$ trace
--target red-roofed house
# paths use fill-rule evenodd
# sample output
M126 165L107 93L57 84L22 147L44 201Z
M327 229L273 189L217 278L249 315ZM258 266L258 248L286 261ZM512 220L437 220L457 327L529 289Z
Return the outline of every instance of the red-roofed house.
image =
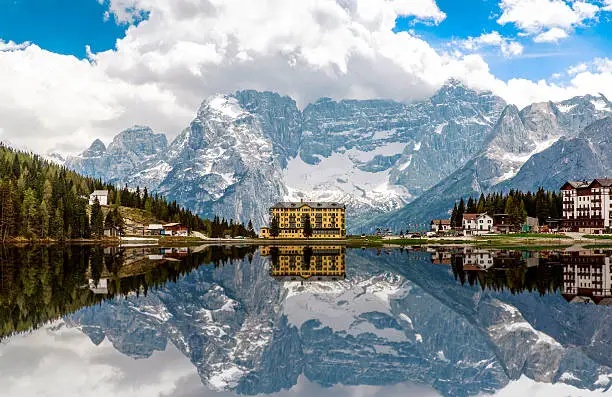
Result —
M478 214L472 213L464 213L463 216L463 222L462 222L464 234L466 236L473 235L477 235L490 233L493 226L493 218L485 213Z

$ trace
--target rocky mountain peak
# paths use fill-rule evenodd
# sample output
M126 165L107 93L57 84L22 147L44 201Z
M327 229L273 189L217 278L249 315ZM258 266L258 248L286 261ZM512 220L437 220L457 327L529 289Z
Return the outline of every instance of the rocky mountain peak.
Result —
M109 152L118 154L127 153L133 154L137 156L148 156L153 155L167 148L167 139L165 134L155 134L150 127L136 125L119 133L108 147Z
M104 143L99 139L96 139L90 146L83 154L83 156L89 157L94 156L99 156L106 152L106 147Z
M248 114L240 105L239 100L234 96L217 94L207 98L201 105L198 111L198 118L201 119L207 118L211 119L229 121L237 119Z

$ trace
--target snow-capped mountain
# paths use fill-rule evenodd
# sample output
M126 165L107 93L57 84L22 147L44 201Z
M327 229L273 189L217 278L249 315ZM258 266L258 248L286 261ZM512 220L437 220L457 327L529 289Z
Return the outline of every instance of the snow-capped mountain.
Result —
M167 137L163 134L155 134L149 127L135 126L119 133L107 148L100 139L95 140L89 148L78 156L71 156L66 159L65 165L84 174L111 182L124 183L124 178L139 170L142 165L152 158L166 150L167 146Z
M475 196L492 191L506 190L514 188L537 190L539 186L556 190L564 181L580 173L581 178L591 178L612 173L612 167L605 161L598 160L600 155L575 141L582 131L591 131L590 126L596 126L607 117L612 116L612 104L604 97L583 96L557 103L550 102L533 104L519 111L513 104L505 108L491 133L486 139L481 151L450 175L402 209L376 218L368 223L369 228L379 225L385 225L400 228L411 222L427 222L432 219L448 216L454 202L461 197ZM563 167L557 169L562 158L566 163L570 157L581 164L597 163L597 166L581 167L582 172L559 172ZM566 154L558 153L561 142L572 142L572 146L566 146ZM537 175L531 170L536 159L540 159L538 164ZM557 176L545 183L540 183L553 175Z
M478 153L505 105L502 99L489 93L470 90L457 81L451 81L429 100L409 105L387 100L344 100L337 102L326 97L299 110L294 100L271 92L240 91L230 96L216 95L204 101L192 123L167 148L163 143L156 152L148 150L142 152L138 161L130 156L118 156L115 141L125 142L125 132L119 135L107 149L98 140L83 154L69 159L66 164L80 172L123 184L146 186L149 190L161 192L196 211L209 216L214 214L245 221L251 218L257 226L267 221L267 209L273 202L284 199L297 199L345 202L348 206L350 217L358 224L359 220L400 208Z
M68 325L81 328L96 343L108 338L119 351L136 358L146 357L170 342L186 355L197 368L203 383L212 390L229 390L248 395L274 392L294 386L301 374L322 385L389 385L407 381L432 386L446 396L466 396L493 392L524 375L538 382L563 382L585 389L604 389L610 386L610 346L604 343L612 317L607 308L593 306L568 309L568 303L559 295L492 293L479 287L460 286L446 266L432 265L429 253L391 251L381 254L374 250L348 250L347 255L347 279L335 282L278 282L268 275L268 258L255 255L252 261L239 261L220 268L202 267L144 297L131 296L78 312L67 320Z

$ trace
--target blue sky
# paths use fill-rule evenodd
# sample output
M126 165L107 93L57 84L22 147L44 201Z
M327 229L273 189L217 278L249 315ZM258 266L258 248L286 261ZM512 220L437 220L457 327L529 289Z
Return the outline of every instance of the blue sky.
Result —
M562 100L578 95L603 93L612 98L612 0L210 0L0 0L0 138L35 150L68 153L80 151L98 137L107 143L118 132L135 124L148 125L154 130L177 134L188 124L203 99L211 95L245 89L268 90L291 96L301 108L321 97L361 99L382 98L410 102L428 98L447 80L455 77L474 89L490 90L520 108L539 101ZM91 47L91 62L87 62L86 45ZM388 34L393 27L395 32L407 31L411 34Z
M452 49L452 41L497 31L503 36L517 39L524 47L523 55L509 58L503 56L494 48L485 48L478 51L488 63L492 73L503 80L513 78L544 79L573 65L600 57L605 57L612 53L612 24L608 15L600 16L598 23L592 23L584 27L577 27L570 37L557 43L534 43L530 38L517 36L520 31L512 24L499 25L496 21L501 13L498 0L437 0L436 4L446 14L446 18L437 25L416 21L412 18L397 18L395 31L410 30L424 39L435 48L442 51ZM124 37L128 24L116 22L112 16L105 15L109 7L108 0L101 4L96 0L0 0L0 38L17 42L32 42L43 48L57 53L76 56L83 59L86 55L85 45L90 46L94 53L114 48L116 40Z
M606 57L612 55L612 23L609 15L601 15L598 22L590 22L588 26L577 27L570 37L557 43L534 43L531 38L519 36L520 30L511 24L500 25L497 20L501 14L498 0L437 0L436 2L441 10L446 13L446 19L437 25L417 23L413 18L399 18L396 22L396 31L412 29L437 49L448 49L448 43L455 39L464 39L470 36L474 37L497 30L504 37L516 38L524 47L523 55L510 58L503 57L496 51L490 49L481 53L489 65L493 74L502 79L521 78L536 80L549 78L552 74L561 72L574 65L600 57Z

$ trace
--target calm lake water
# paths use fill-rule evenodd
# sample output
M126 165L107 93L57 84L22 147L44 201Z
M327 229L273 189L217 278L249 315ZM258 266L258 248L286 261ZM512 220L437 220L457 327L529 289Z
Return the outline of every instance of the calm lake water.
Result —
M352 249L341 246L317 246L149 248L107 248L95 246L0 248L0 396L223 396L246 395L307 396L472 396L493 394L503 396L589 396L612 395L612 251L581 249L539 252L482 250L469 248Z

